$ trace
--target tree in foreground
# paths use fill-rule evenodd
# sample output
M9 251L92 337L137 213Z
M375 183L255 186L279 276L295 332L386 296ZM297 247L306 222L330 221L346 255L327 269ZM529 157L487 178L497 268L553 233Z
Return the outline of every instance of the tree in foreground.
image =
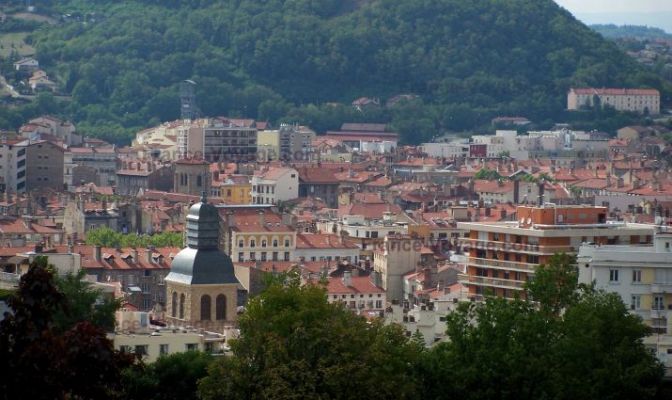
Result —
M397 325L386 326L377 321L371 322L354 314L339 304L328 304L324 288L311 285L301 286L297 280L290 280L284 284L276 282L269 285L263 293L249 302L246 312L240 318L240 337L231 344L233 355L216 361L210 368L208 376L199 383L199 391L202 398L207 400L224 399L325 399L350 399L354 398L385 399L415 398L417 388L413 370L414 360L422 350L417 344L408 340L402 328Z
M80 322L87 321L100 328L106 331L113 331L115 326L115 312L121 305L121 301L117 299L105 298L100 290L95 289L91 283L85 279L86 272L81 270L77 273L69 273L63 276L54 276L54 282L57 289L63 296L63 301L62 306L57 309L53 315L54 327L59 331L65 331Z
M213 360L212 356L201 352L189 351L182 353L177 353L161 357L153 363L146 365L139 363L128 368L123 371L123 385L124 389L123 398L127 400L197 400L197 382L207 375L207 368Z
M37 257L21 280L18 291L7 301L13 313L6 313L0 324L0 398L5 399L25 398L30 399L103 399L114 398L120 388L120 377L121 369L131 364L133 359L114 351L111 341L107 339L105 331L88 321L79 322L61 332L54 321L54 316L66 308L65 296L55 286L53 274L47 266L47 257Z
M519 299L512 301L489 297L483 304L464 303L447 318L447 334L450 340L425 353L418 369L422 381L422 398L499 399L645 399L655 396L662 378L662 367L651 352L644 347L642 340L650 332L640 318L629 313L618 295L595 290L591 287L577 287L573 257L556 254L547 265L539 267L534 283L529 284L529 295L537 301Z

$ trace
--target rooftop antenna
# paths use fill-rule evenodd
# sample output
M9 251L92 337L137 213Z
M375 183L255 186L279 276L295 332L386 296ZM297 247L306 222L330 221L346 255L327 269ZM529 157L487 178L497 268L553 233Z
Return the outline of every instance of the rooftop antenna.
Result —
M181 118L183 120L193 120L198 118L200 114L196 101L195 89L196 83L192 80L183 80L180 85Z

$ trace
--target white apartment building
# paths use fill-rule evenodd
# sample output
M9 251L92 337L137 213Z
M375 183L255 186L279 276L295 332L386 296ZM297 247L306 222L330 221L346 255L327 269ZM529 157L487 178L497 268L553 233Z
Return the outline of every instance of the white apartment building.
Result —
M420 151L426 154L430 157L452 159L466 157L469 153L469 149L468 138L463 140L455 141L448 143L423 143L420 147Z
M21 192L25 191L26 173L26 147L22 146L20 141L3 139L0 143L0 192L4 192L8 191L15 192Z
M646 114L656 115L660 114L660 91L653 89L627 89L605 88L571 88L568 93L567 100L567 104L568 110L578 110L584 107L591 107L608 105L619 111L628 111Z
M473 135L472 138L472 144L483 144L487 145L486 157L493 158L498 157L506 150L505 145L504 138L494 135Z
M299 197L299 174L295 169L282 167L266 167L260 171L255 172L251 180L252 190L251 194L253 204L277 204L280 202L295 199Z
M135 354L141 357L144 362L149 363L156 361L159 357L187 351L199 351L214 354L224 354L231 350L225 341L238 335L238 330L234 329L225 330L225 334L205 331L201 329L193 329L152 326L149 321L150 317L148 313L142 312L118 311L116 315L117 321L117 332L108 335L115 349L122 352Z
M654 334L644 342L656 350L658 357L668 369L672 367L672 231L660 230L655 234L652 246L618 245L601 246L592 244L585 244L580 247L577 259L579 270L579 282L587 284L594 282L597 288L618 294L631 312L641 317L645 323L653 329Z

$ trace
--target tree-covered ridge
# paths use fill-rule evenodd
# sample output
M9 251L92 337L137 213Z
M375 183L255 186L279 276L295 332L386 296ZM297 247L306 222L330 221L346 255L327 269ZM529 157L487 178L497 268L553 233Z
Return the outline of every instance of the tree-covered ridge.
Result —
M608 39L624 39L628 38L649 39L672 39L672 34L668 33L662 29L653 27L636 25L626 25L604 24L594 24L589 27Z
M130 0L123 2L70 0L51 7L60 10L96 11L95 22L72 21L36 32L32 37L40 61L74 98L63 111L86 131L107 137L179 117L177 86L183 78L198 81L198 102L205 115L243 116L276 122L285 118L304 123L314 122L318 130L336 128L345 119L391 122L407 142L425 140L442 131L468 129L487 124L494 115L525 115L536 120L565 119L566 90L571 86L648 86L672 93L668 85L627 58L616 46L582 24L550 0L381 0L359 1L317 0L168 1ZM360 96L385 99L405 92L420 95L417 101L391 108L379 107L359 112L352 110L339 111L341 117L331 117L327 102L349 103Z

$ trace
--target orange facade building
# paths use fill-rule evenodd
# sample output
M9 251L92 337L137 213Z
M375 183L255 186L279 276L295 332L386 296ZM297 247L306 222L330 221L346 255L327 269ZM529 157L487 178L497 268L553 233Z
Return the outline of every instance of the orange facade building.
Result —
M607 221L608 210L604 207L582 206L558 206L552 204L541 206L517 206L516 221L498 222L468 222L458 223L458 228L468 230L470 237L460 242L467 256L466 273L460 276L460 282L467 286L470 296L478 298L486 294L509 298L521 293L525 283L533 277L537 265L546 263L553 254L562 252L575 254L582 243L589 242L600 244L638 244L651 243L654 226Z

